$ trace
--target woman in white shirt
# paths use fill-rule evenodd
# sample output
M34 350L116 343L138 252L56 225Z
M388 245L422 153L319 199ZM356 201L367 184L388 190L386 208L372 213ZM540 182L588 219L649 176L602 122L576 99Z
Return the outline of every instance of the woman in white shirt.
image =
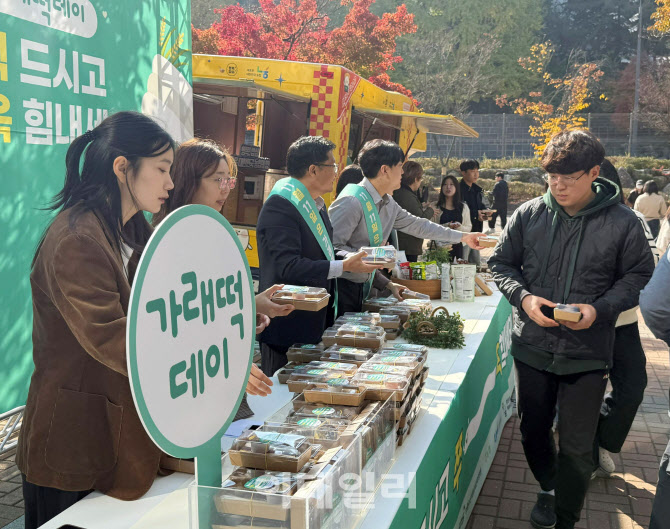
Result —
M661 255L665 253L667 249L670 242L670 209L669 207L661 223L660 230L656 241L656 245Z
M644 193L637 198L634 205L634 209L638 211L644 215L655 239L659 234L660 226L660 220L664 217L667 207L664 199L659 193L658 186L654 180L648 180L644 186Z

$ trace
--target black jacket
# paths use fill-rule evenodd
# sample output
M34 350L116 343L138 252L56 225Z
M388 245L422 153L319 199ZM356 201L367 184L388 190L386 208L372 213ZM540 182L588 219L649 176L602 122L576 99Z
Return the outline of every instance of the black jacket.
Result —
M469 186L461 178L460 185L461 200L467 204L470 211L472 226L472 232L481 232L483 228L483 222L479 220L478 211L486 209L486 208L483 202L483 195L482 188L475 183Z
M432 219L434 211L431 207L424 210L417 194L408 186L403 185L393 193L394 200L404 209L408 212L420 218ZM421 255L423 252L423 246L424 240L398 230L398 242L399 250L403 250L410 255Z
M642 228L634 213L620 202L618 187L599 177L593 185L596 196L593 202L573 217L569 217L555 201L549 191L544 197L529 201L515 211L489 261L494 278L501 291L514 307L513 356L537 368L561 374L611 368L615 321L619 313L637 305L640 291L647 283L654 269L654 260ZM544 328L534 323L521 308L521 299L527 292L557 303L580 303L593 305L597 312L596 322L588 329L573 331L564 326Z
M326 327L333 324L333 309L332 305L336 281L327 279L331 263L325 255L311 231L294 206L281 196L273 195L265 203L258 218L257 235L260 271L260 280L259 291L263 291L275 284L285 284L326 288L331 293L330 306L317 312L301 311L297 310L285 317L275 318L260 336L259 340L282 352L295 343L319 343ZM326 209L324 207L320 212L326 228L332 240L332 227Z
M493 208L499 211L503 211L507 209L508 196L509 190L507 182L502 180L495 184L492 192L493 196Z

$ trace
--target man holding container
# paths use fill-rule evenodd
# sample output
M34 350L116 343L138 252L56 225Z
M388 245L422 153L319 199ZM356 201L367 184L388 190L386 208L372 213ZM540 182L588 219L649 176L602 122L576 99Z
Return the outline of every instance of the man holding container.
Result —
M337 252L354 252L363 247L374 247L383 245L388 239L393 229L421 238L456 244L462 241L474 249L479 249L478 240L482 233L463 233L412 215L397 204L391 194L401 186L402 168L405 156L401 148L394 142L377 139L366 143L359 153L358 160L365 177L360 184L351 184L346 187L331 206L329 212L333 226L333 242ZM345 273L338 282L339 313L350 311L357 312L361 310L363 301L369 292L370 274Z
M514 359L522 444L530 469L542 488L531 514L531 524L537 529L570 529L578 521L594 465L593 448L602 400L612 363L615 323L620 312L636 306L640 292L654 272L654 260L642 228L636 216L620 202L620 188L598 175L606 152L599 141L588 131L574 130L557 134L546 147L542 158L549 189L544 196L527 202L515 211L489 262L496 283L514 309L512 352ZM558 424L560 454L556 454L552 431L556 406L560 410Z

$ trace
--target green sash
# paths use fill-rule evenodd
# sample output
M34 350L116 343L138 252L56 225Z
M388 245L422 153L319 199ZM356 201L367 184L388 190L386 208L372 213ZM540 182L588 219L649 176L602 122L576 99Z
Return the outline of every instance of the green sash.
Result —
M340 194L344 196L351 196L356 197L361 204L371 247L381 246L382 242L382 225L378 210L370 194L364 186L356 184L348 184ZM367 298L372 287L374 276L374 272L365 284L363 292L363 299Z
M287 177L276 182L269 196L278 195L282 197L294 205L307 225L317 241L327 259L330 261L335 261L335 254L334 249L326 228L319 213L315 202L312 198L306 187L297 179L291 177ZM337 316L337 280L334 295L334 302L335 316Z
M304 185L298 180L289 176L276 182L269 196L277 194L281 196L293 204L300 214L319 244L326 257L329 261L335 260L335 255L333 246L327 231L323 223L315 202Z

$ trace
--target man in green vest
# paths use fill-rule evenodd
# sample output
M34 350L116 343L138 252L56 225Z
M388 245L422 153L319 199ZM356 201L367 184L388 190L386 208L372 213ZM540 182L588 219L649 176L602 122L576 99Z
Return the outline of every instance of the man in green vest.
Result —
M365 177L360 184L351 184L345 188L328 210L333 227L333 243L337 253L356 252L363 246L380 246L386 243L393 229L421 238L454 244L462 242L474 249L482 249L477 242L482 233L463 233L415 216L400 207L390 195L401 186L402 166L405 160L404 152L395 142L377 139L366 143L359 153L358 160ZM338 282L338 312L360 311L370 283L371 274L351 273L346 272Z

